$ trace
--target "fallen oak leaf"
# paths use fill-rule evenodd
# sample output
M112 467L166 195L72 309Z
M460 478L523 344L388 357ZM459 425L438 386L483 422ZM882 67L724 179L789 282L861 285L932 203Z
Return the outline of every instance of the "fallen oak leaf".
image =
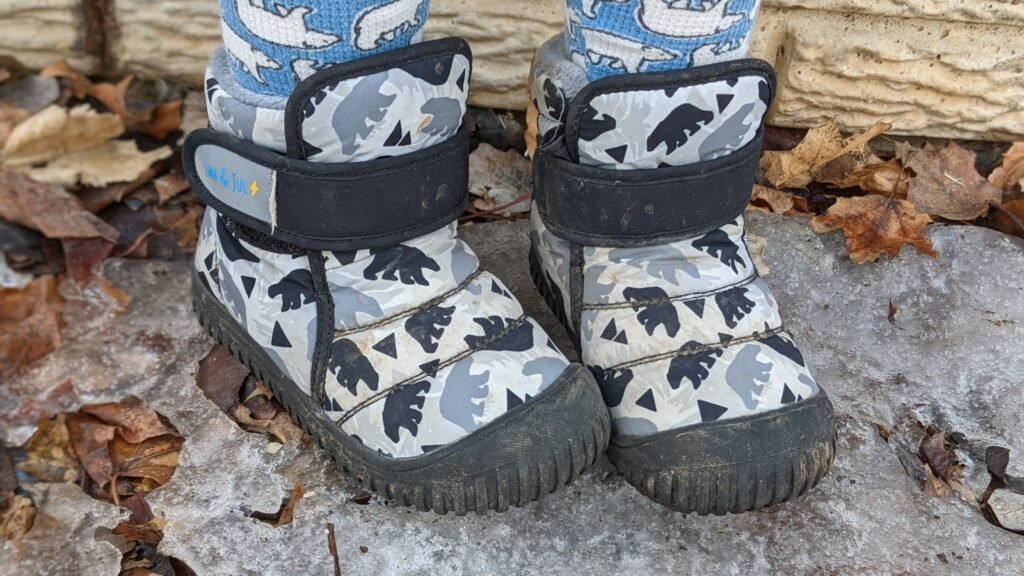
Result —
M953 445L947 441L945 432L936 428L929 426L924 437L919 445L918 454L924 464L926 478L923 489L926 494L937 497L948 497L955 494L966 502L977 503L977 498L973 491L962 483L963 467L955 453Z
M0 149L4 148L11 134L16 126L26 120L31 116L30 112L8 101L0 100Z
M842 179L831 183L838 188L847 188L858 187L866 192L906 198L911 176L899 159L894 158L886 162L870 164L849 173Z
M932 257L938 256L931 242L924 234L926 226L933 221L925 214L918 213L909 201L874 194L860 197L840 198L823 214L811 219L811 229L818 233L842 230L850 259L859 264L876 260L883 253L896 256L904 244L910 244L923 253Z
M240 390L250 371L248 367L241 363L225 348L215 344L205 358L200 360L198 370L196 374L196 384L207 398L212 401L222 412L229 413L240 401Z
M1020 188L1024 187L1024 142L1015 142L1007 151L1004 155L1000 164L990 175L988 179L990 183L999 188L1005 192L1012 192L1016 188Z
M250 374L244 383L240 393L241 402L249 411L253 419L258 420L271 420L280 412L282 408L279 403L273 399L273 394L263 382L256 378L254 374Z
M163 204L174 197L190 188L190 183L180 174L176 172L171 172L153 180L153 184L157 192L159 200L158 204Z
M976 154L951 141L943 150L936 150L930 147L918 149L904 143L897 144L896 151L903 164L914 172L914 177L910 180L907 198L920 212L952 220L970 221L986 214L991 203L1001 203L1002 191L983 178L975 168Z
M37 181L73 187L79 183L94 187L101 187L114 183L135 181L155 163L171 156L173 152L168 145L144 153L133 140L111 140L85 150L81 150L61 156L38 168L27 168L23 171Z
M823 125L808 131L805 137L794 149L786 151L765 151L761 159L761 166L768 182L777 188L802 188L814 181L827 182L838 181L850 172L878 160L867 146L871 139L891 129L891 124L878 122L862 134L843 139L836 121L830 120Z
M22 122L14 128L3 149L4 167L25 167L52 160L71 153L89 149L120 136L124 133L124 124L120 117L113 114L101 114L93 110L87 105L81 105L69 110L56 105L52 105Z
M98 101L111 112L119 116L126 127L132 125L132 120L130 116L126 99L127 90L134 79L134 75L128 75L116 84L106 82L93 84L91 82L85 93Z
M761 211L783 215L791 212L795 209L794 195L784 191L755 184L751 195L750 204L750 208Z
M231 415L246 431L264 433L274 437L280 444L288 444L291 440L299 438L304 432L296 425L286 411L279 411L269 420L262 420L254 418L249 408L239 403L234 409Z
M139 443L131 443L119 435L113 437L109 444L109 452L112 471L110 492L115 504L119 504L120 495L145 494L167 483L176 471L184 438L175 434L167 434L148 438Z
M129 131L145 134L161 141L181 129L183 114L183 101L166 102L155 105L143 115L145 119L137 118L129 127Z
M66 415L62 413L52 418L44 417L40 419L38 427L25 445L25 459L15 465L18 471L31 477L38 482L77 482L80 477L82 469L73 449Z
M79 412L91 415L113 427L120 436L130 443L137 444L154 437L178 433L174 429L162 420L155 410L138 398L131 396L120 402L97 404L83 406Z
M27 534L34 525L37 514L37 510L31 498L16 493L8 505L0 511L0 540L17 541Z
M48 78L61 78L67 80L68 84L73 96L78 99L84 99L88 94L92 83L86 76L75 69L65 60L62 60L51 64L40 71L39 75Z
M1007 202L998 207L998 211L995 215L995 224L997 229L1004 233L1024 238L1024 199L1015 199Z
M119 236L118 230L84 209L78 199L59 186L38 182L22 174L7 172L0 172L0 218L42 232L46 237L55 239L72 238L91 238L100 237L115 243Z
M0 381L4 381L26 366L64 345L62 330L64 323L64 299L60 296L57 278L53 276L40 276L23 289L0 289Z
M73 68L65 61L60 61L49 66L39 74L45 77L64 78L69 82L73 95L79 99L90 97L99 102L111 112L120 117L127 131L149 135L161 140L180 129L182 117L182 101L177 101L160 103L139 109L134 109L129 105L127 97L128 91L134 79L134 75L128 75L116 84L104 82L94 84L85 76Z
M97 272L101 263L108 258L114 247L114 243L102 238L86 238L82 239L68 238L61 241L64 254L66 267L69 275L75 282L83 283Z
M71 414L68 418L68 427L71 439L71 443L77 458L93 482L102 487L109 483L113 474L113 465L111 464L108 446L115 435L115 428L94 417L79 412Z

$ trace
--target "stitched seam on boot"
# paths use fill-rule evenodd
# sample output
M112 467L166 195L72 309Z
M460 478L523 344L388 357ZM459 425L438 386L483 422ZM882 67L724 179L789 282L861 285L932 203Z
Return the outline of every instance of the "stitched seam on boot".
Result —
M468 276L464 281L452 289L425 302L421 305L375 321L369 324L346 330L334 330L332 340L380 327L415 314L426 309L433 307L443 302L464 290L484 272L479 266L475 271Z
M737 282L730 284L705 292L694 293L666 298L657 298L628 302L630 301L600 304L584 304L583 310L599 310L631 308L650 305L677 302L685 302L705 299L712 296L725 292L734 288L748 285L761 278L755 269L749 276Z
M344 413L337 423L338 427L353 417L364 408L388 396L392 393L419 381L428 372L422 371L376 393L368 398L360 402L352 408ZM435 374L447 367L485 348L491 344L503 338L527 321L528 316L524 313L510 323L500 332L481 342L474 348L468 348L462 352L438 364Z
M679 357L691 356L714 350L727 348L737 344L742 344L761 340L778 334L784 331L785 327L781 323L778 327L762 332L756 332L752 335L740 338L731 339L727 341L721 340L715 344L704 344L698 347L691 348L653 355L626 362L605 368L605 370L611 370L631 368L647 364L661 360Z

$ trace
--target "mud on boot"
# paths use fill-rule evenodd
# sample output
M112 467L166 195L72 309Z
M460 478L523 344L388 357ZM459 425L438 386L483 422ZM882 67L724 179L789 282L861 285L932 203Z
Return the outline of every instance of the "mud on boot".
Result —
M535 156L535 191L531 217L531 263L535 284L575 338L584 364L597 376L614 426L608 456L630 483L652 499L675 510L704 514L749 511L788 500L809 490L827 472L834 455L835 435L831 403L809 372L806 361L784 327L774 298L756 271L747 247L742 216L756 177L763 136L762 122L774 95L775 77L767 63L747 59L669 72L620 75L589 82L581 67L564 56L564 40L558 35L540 49L532 73L532 92L538 112L539 143Z
M193 186L208 205L195 262L193 293L197 314L216 340L238 355L272 390L296 420L349 473L369 488L399 503L441 513L508 509L538 499L580 474L606 448L610 420L593 376L581 366L570 363L497 278L481 269L471 249L457 237L456 220L467 204L469 132L462 124L472 60L466 43L446 38L327 68L302 81L285 102L259 100L232 82L223 50L213 56L205 85L211 128L191 133L184 149L184 163Z

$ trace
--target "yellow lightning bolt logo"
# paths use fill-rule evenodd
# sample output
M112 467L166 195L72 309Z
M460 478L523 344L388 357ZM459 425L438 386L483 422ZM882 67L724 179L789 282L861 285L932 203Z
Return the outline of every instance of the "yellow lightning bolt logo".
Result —
M249 187L250 193L251 191L251 196L255 196L259 191L259 187L258 183L254 180L255 181L252 181Z

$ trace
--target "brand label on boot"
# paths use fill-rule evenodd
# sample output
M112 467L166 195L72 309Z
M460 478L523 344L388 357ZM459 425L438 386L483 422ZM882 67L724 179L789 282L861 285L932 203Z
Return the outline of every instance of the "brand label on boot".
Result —
M276 183L275 171L253 162L223 148L204 143L195 150L195 165L201 181L214 196L229 206L263 222L273 223L274 219L270 211Z

